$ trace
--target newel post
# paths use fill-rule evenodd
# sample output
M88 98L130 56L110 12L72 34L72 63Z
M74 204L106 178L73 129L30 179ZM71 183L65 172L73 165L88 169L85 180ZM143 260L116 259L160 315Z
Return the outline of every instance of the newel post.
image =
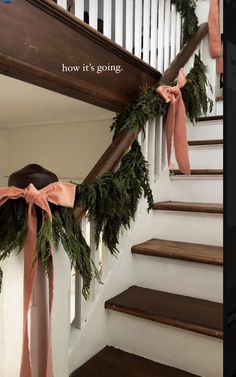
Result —
M70 285L70 267L68 259L65 253L60 245L59 251L54 253L54 266L55 270L54 287L54 296L52 316L52 345L53 353L54 377L68 377L69 373L68 362L69 334L70 326L70 309L69 305ZM48 284L47 279L41 263L39 261L37 274L32 297L30 313L30 330L31 334L30 339L31 356L33 377L43 377L45 374L45 346L47 342L48 306ZM57 175L36 164L31 164L12 174L9 178L8 185L23 189L28 187L31 183L39 190L54 182L58 182ZM40 226L40 219L38 219L38 229ZM21 327L21 321L16 325ZM37 205L35 208L37 214Z

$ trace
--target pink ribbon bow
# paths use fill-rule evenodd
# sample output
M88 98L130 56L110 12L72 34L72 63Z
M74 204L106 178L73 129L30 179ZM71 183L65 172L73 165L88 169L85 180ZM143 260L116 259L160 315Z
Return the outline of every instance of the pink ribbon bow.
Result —
M210 8L208 20L209 32L209 44L211 56L216 59L216 65L217 73L222 73L223 71L223 66L222 47L221 42L220 21L220 11L219 0L211 0L210 3Z
M75 198L75 184L56 182L51 184L38 191L32 183L25 189L21 189L14 187L0 188L0 206L4 204L7 200L12 199L24 198L29 205L28 210L28 227L27 234L24 246L24 298L23 321L23 344L20 377L32 377L31 363L29 347L28 322L28 315L35 279L37 272L38 263L35 258L36 254L37 232L37 217L34 206L35 204L48 214L50 220L52 220L52 215L49 203L66 207L73 207ZM41 377L53 377L52 349L51 344L51 316L53 297L53 280L54 276L53 261L53 247L51 243L51 250L52 262L49 277L49 318L48 331L47 348L45 351L45 359L44 372L41 372Z
M175 155L180 170L183 174L190 175L190 165L188 151L187 133L186 120L186 114L185 107L180 89L185 85L186 81L183 69L180 69L178 78L177 85L173 87L164 85L158 87L156 91L162 96L169 105L165 126L167 143L167 150L168 162L169 168L171 165L171 157L172 141L174 141Z

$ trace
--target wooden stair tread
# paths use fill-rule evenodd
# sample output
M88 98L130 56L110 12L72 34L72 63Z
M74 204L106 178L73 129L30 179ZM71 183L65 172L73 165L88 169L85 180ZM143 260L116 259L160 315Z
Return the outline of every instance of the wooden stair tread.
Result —
M145 255L157 257L161 257L173 259L184 260L193 262L209 264L216 265L223 265L223 247L208 245L191 243L176 241L157 239L152 239L145 242L135 245L131 249L132 253L135 254Z
M190 202L174 201L162 201L164 202L159 202L154 204L153 209L156 210L161 210L180 211L193 212L210 213L223 214L223 204L215 203Z
M218 338L223 338L223 308L222 304L205 300L159 291L151 289L133 286L105 303L105 308L111 310L128 314L145 319L188 330Z
M91 377L95 376L100 377L162 377L196 377L196 375L172 367L166 366L133 354L131 354L115 348L107 346L95 355L76 371L71 374L71 377Z
M222 175L223 173L223 169L191 169L191 175ZM171 169L170 172L171 175L183 175L183 173L178 169ZM187 175L186 177L188 177Z
M209 140L194 140L188 141L189 146L194 146L211 145L222 145L224 143L223 140L224 139L213 139Z
M222 120L223 120L223 115L217 115L215 116L210 116L202 117L198 118L198 122L207 121Z

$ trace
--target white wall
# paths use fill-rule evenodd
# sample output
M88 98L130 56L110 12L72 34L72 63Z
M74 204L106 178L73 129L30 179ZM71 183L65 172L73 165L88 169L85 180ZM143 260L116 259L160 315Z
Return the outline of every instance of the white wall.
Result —
M110 143L111 139L110 126L113 120L101 120L94 121L55 125L11 128L6 129L7 135L7 156L6 171L8 175L30 163L37 163L54 172L61 178L68 179L81 180L86 176Z

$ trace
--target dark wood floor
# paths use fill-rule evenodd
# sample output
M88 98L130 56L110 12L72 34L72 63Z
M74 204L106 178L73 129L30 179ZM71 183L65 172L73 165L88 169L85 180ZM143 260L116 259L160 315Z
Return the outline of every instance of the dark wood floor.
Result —
M196 377L196 375L174 368L166 366L132 354L107 346L76 371L72 373L71 377Z

